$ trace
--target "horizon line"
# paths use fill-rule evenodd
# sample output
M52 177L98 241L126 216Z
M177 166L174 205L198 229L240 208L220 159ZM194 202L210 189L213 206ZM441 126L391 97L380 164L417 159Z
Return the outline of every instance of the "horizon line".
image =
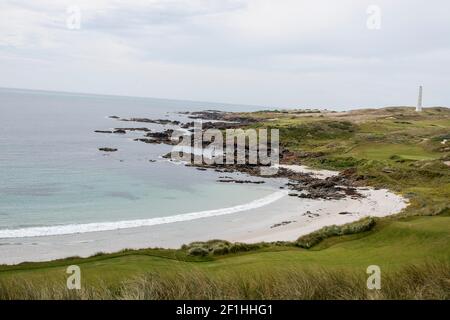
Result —
M37 93L41 92L61 94L64 95L75 95L94 96L110 98L120 98L143 99L168 100L172 101L183 102L201 103L214 104L228 105L235 106L248 106L255 107L264 108L264 106L253 104L245 104L225 102L210 101L189 99L184 99L168 98L148 96L140 96L126 95L116 94L94 93L90 92L70 91L51 90L43 89L32 89L26 88L8 87L4 87L0 86L0 90L4 90L29 91Z
M165 98L149 96L138 96L114 94L80 92L78 91L65 91L41 89L20 88L14 87L0 87L0 90L6 90L27 91L37 93L42 92L65 95L95 96L99 97L112 98L144 99L165 100L181 102L203 103L234 106L245 106L263 108L257 111L271 110L270 108L284 110L303 110L307 109L316 110L325 110L336 111L339 107L312 108L307 106L303 107L285 107L267 106L252 104L245 104L225 102L207 101L201 100L187 99ZM386 105L384 106L378 106L374 107L368 106L347 107L346 108L337 112L342 112L354 110L374 109L407 107L414 108L417 106L409 105ZM422 108L450 108L447 106L428 106Z

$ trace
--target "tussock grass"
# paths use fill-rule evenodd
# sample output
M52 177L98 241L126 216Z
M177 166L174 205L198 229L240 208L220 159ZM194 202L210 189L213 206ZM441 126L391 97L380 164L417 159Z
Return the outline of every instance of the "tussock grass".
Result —
M371 230L376 224L375 219L371 217L368 217L355 222L339 226L335 225L329 226L324 227L316 231L301 237L296 241L295 245L304 248L308 249L316 245L325 239L335 236L349 235L363 232Z
M145 273L122 282L117 286L96 285L95 287L89 286L83 286L81 290L69 290L65 288L65 280L48 282L39 281L31 282L18 279L0 282L0 299L134 299L157 300L188 299L301 299L450 299L450 265L443 263L429 263L421 265L412 265L395 272L382 273L381 282L381 290L368 290L366 285L367 275L363 272L351 272L347 270L307 269L303 270L291 269L267 273L256 273L250 277L246 274L240 273L226 273L218 276L203 270L187 271L182 269L169 275L156 272Z
M214 239L216 240L212 240L204 242L193 242L187 245L183 245L181 249L186 251L188 255L193 256L197 256L220 255L224 255L234 253L253 251L267 247L273 246L275 244L260 242L262 243L255 243L251 244L243 243L235 242L237 243L232 243L228 241Z

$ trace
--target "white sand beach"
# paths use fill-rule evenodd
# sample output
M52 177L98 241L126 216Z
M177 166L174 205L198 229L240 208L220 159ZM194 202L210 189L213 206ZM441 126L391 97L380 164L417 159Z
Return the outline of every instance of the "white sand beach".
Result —
M167 222L137 226L130 222L132 227L111 230L65 234L14 238L0 238L0 264L15 264L27 261L45 261L74 256L86 257L99 252L113 252L128 248L135 249L153 247L178 248L185 243L218 239L251 243L263 241L292 241L301 236L326 226L335 224L339 225L355 221L367 216L381 217L398 213L409 204L404 198L387 190L377 190L370 188L360 188L359 192L365 197L353 199L349 197L339 200L302 199L288 196L286 191L275 191L273 195L261 200L258 205L241 205L236 211L236 207L209 211L208 213L187 219L186 216ZM336 174L335 172L313 170L300 166L290 166L288 169L307 172L323 178ZM283 222L289 222L283 225L273 226Z

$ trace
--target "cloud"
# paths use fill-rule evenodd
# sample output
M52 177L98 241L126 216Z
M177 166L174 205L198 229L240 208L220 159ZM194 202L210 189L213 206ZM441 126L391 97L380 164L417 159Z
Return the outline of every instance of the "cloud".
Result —
M410 97L420 83L431 89L430 103L448 104L450 93L444 82L449 83L450 63L450 44L447 39L450 29L448 14L450 4L444 0L436 0L431 4L419 0L377 1L381 14L381 30L369 30L366 25L368 7L373 2L364 0L318 1L292 0L158 0L147 1L95 0L91 1L9 0L0 3L0 66L4 71L0 76L0 86L12 86L73 91L84 91L179 98L263 104L314 105L344 106L351 105L402 104L415 100ZM81 10L81 30L70 30L66 28L67 6L77 5ZM71 80L61 81L62 75L69 75ZM36 74L28 76L31 68Z

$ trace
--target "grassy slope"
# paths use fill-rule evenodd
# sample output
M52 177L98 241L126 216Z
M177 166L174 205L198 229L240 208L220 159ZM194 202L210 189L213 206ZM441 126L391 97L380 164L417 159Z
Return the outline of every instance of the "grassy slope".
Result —
M372 231L361 234L327 239L313 249L307 250L294 247L271 247L252 252L221 256L194 259L185 256L182 252L158 250L142 250L95 257L87 259L77 259L46 263L34 263L0 268L0 280L18 278L35 281L64 278L66 265L76 264L81 267L84 281L91 284L101 280L113 284L142 273L155 271L169 274L175 271L191 272L195 270L205 271L215 276L226 276L235 273L247 273L251 274L296 269L320 268L353 270L363 274L367 266L373 264L379 265L383 270L394 271L411 264L421 264L434 261L450 262L450 233L450 216L435 216L433 217L408 217L398 220L382 221Z
M310 116L290 114L280 114L277 120L267 121L260 125L280 128L281 143L292 151L307 151L313 153L322 153L322 156L302 157L300 161L313 167L340 170L355 167L362 178L362 182L369 185L388 188L402 194L411 200L411 205L404 213L409 215L438 214L450 206L450 167L443 163L450 160L450 109L442 108L431 108L419 114L412 108L388 108L384 109L351 112L344 114L329 114L323 117L316 115ZM440 143L445 139L449 140L445 146Z
M442 149L440 142L450 134L450 109L431 109L418 116L408 108L351 113L347 115L331 114L324 117L317 115L264 113L252 115L267 120L266 125L281 129L282 143L293 151L323 152L321 157L303 157L300 162L317 167L336 169L356 167L365 184L390 188L410 198L411 204L402 216L381 219L373 230L362 234L330 238L309 250L294 247L274 246L251 252L204 258L190 257L182 250L144 250L97 256L87 259L76 259L45 263L35 263L9 267L0 267L0 280L19 279L38 281L65 278L65 266L77 263L82 269L84 283L89 284L104 282L114 284L145 272L154 271L168 275L180 272L191 272L200 270L218 278L228 279L237 273L244 274L267 273L292 269L296 270L323 267L333 270L352 270L358 273L364 273L367 266L373 264L380 265L383 270L396 271L407 265L439 261L450 263L450 219L448 215L450 194L450 169L442 161L449 160L449 152Z

